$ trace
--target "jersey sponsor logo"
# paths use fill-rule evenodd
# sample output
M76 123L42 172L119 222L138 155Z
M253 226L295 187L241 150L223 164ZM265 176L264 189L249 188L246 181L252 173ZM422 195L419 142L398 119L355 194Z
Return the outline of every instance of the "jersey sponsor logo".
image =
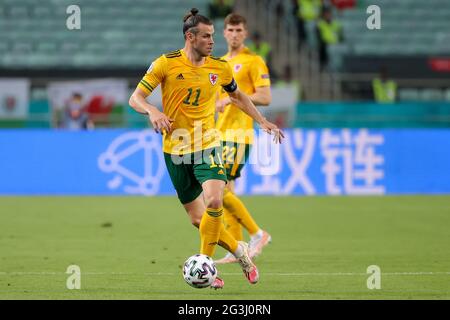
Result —
M216 74L210 73L209 75L209 79L212 85L215 85L216 84L218 79L218 75Z
M234 65L234 72L236 72L236 73L240 71L242 67L242 64L238 64Z
M176 78L178 80L184 80L184 77L181 72Z
M263 79L269 79L270 78L269 74L262 74L261 77Z

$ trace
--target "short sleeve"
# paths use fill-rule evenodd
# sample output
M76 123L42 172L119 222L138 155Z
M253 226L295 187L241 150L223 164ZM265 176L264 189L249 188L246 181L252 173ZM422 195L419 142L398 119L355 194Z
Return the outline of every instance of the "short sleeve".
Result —
M224 90L228 92L232 92L236 90L237 86L235 81L234 80L232 70L230 65L228 64L230 63L224 63L224 68L223 72L221 85L224 89Z
M255 56L255 58L251 66L250 71L250 75L255 87L259 87L270 86L270 79L268 67L266 65L263 59L259 56Z
M154 61L153 61L142 80L139 82L138 87L142 90L147 94L149 94L164 80L167 68L167 60L163 55Z

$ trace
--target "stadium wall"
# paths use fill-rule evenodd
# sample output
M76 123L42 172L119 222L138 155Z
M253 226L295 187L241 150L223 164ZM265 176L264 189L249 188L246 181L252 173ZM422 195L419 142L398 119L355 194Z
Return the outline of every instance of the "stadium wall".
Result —
M322 128L326 127L341 128L450 128L450 102L408 102L388 104L382 104L366 102L299 102L292 108L292 112L285 112L291 107L279 108L272 106L267 109L261 108L260 110L276 114L280 113L292 118L293 127L312 128ZM50 128L52 124L52 111L48 100L30 100L27 117L19 119L8 119L0 117L0 128ZM109 116L108 127L123 127L139 129L148 127L148 119L137 113L127 105L118 105ZM106 127L106 124L96 123L96 127Z
M330 103L324 102L310 103L298 103L295 124L296 127L307 127L318 128L322 127L345 128L359 128L363 127L376 128L450 128L450 103L446 102L411 102L389 103L383 104L379 103L359 102Z
M450 129L363 129L286 129L286 139L280 147L275 149L266 133L258 133L249 162L237 184L237 191L242 194L297 195L356 195L405 194L424 193L429 194L450 193ZM0 130L0 195L171 195L175 194L165 167L161 150L161 137L150 130L101 129L92 131L35 130L13 130Z

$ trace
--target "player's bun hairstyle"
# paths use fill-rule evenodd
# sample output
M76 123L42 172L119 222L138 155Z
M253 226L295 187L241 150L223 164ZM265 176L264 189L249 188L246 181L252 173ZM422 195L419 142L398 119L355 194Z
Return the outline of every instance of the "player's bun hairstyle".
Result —
M247 27L247 22L245 17L241 15L235 13L231 13L227 15L224 21L224 30L227 26L228 25L234 25L232 26L238 25L242 23L246 29Z
M199 10L196 8L192 8L188 14L184 16L183 21L183 35L185 36L186 32L191 32L195 34L198 32L197 28L198 24L202 23L208 25L213 25L212 21L208 18L202 15L198 14Z

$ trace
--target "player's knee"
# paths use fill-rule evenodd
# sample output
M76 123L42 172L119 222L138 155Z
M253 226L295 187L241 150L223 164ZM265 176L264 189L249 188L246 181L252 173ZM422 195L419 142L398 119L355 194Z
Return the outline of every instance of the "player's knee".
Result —
M198 228L199 228L201 220L201 217L191 217L191 221L192 225Z
M200 221L196 221L198 220L194 221L191 221L192 225L197 228L199 228L200 224Z
M234 182L232 179L230 182L229 180L226 186L226 191L230 192L234 194L235 189Z
M209 197L207 200L207 206L208 208L217 209L221 208L223 206L223 202L222 197L218 195L216 195Z
M190 220L193 226L197 227L197 229L200 225L200 224L202 217L202 213L201 213L194 211L190 211L186 212L188 213Z

